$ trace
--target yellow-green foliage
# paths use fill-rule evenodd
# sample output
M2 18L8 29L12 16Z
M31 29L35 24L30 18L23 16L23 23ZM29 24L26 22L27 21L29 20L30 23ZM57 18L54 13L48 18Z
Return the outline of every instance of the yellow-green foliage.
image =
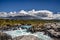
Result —
M0 26L3 26L8 24L12 25L17 24L43 24L47 22L60 22L60 20L36 20L38 19L30 20L19 20L7 19L0 19Z

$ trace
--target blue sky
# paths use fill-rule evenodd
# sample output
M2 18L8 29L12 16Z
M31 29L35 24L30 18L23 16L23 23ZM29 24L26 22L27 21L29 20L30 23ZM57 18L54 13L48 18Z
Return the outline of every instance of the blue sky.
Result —
M60 0L0 0L0 12L3 11L7 12L14 11L18 11L22 10L22 9L27 11L28 10L36 9L37 10L49 10L55 12L60 12Z

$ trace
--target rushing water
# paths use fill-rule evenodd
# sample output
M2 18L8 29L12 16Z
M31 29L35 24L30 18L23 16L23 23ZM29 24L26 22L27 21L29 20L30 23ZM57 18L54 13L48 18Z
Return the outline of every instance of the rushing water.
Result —
M48 36L44 35L44 33L42 32L37 32L32 34L31 32L27 32L27 29L21 29L21 27L28 28L32 27L30 26L28 26L24 25L26 26L22 26L21 25L20 30L16 30L8 31L4 31L4 33L6 33L12 36L12 38L24 35L32 35L37 37L43 40L53 40Z

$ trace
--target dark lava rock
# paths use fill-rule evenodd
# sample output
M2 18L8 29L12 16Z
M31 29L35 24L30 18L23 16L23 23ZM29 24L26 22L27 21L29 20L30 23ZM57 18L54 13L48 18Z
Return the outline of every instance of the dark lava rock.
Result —
M4 33L0 32L0 40L12 40L11 36L6 34L7 33Z
M11 40L41 40L41 39L31 35L22 35L24 36L20 36L13 39Z

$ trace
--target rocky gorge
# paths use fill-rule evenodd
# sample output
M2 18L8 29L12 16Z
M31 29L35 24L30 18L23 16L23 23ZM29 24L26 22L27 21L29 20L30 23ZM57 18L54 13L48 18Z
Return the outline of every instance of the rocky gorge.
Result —
M7 27L0 29L0 40L60 40L60 23L44 23L46 24L41 25L43 24L35 25L27 25L25 24L26 25L21 25L13 27ZM15 33L15 34L14 35L14 33Z

